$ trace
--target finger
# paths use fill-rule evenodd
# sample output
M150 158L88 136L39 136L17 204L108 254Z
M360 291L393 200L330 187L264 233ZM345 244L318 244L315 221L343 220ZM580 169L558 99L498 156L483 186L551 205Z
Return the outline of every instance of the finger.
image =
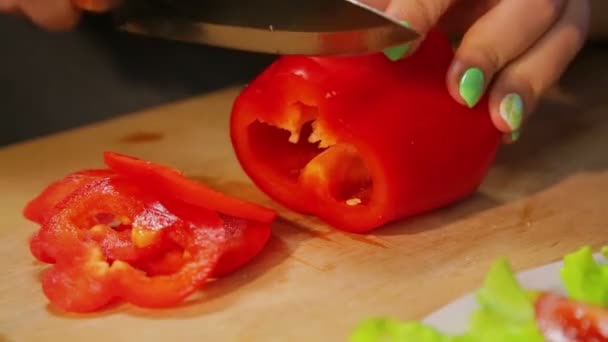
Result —
M518 136L521 125L535 109L539 98L551 87L555 84L583 46L589 30L590 9L588 0L569 0L562 16L556 24L528 51L504 69L498 76L490 95L490 110L493 122L499 130L508 133L514 132Z
M74 6L82 10L87 11L101 13L106 12L110 10L118 5L118 0L73 0Z
M402 22L404 26L410 27L422 34L422 37L414 41L384 51L385 55L390 59L394 61L401 59L413 53L424 39L427 32L435 27L441 17L449 7L449 6L457 0L436 0L432 1L424 0L391 0L386 7L385 14Z
M512 0L500 2L474 23L465 34L456 52L456 56L447 76L448 87L453 97L464 105L474 107L480 100L495 74L511 61L523 53L535 43L555 22L561 14L565 0Z
M391 0L361 0L361 3L363 3L367 5L380 11L382 11L386 10L387 7Z
M426 33L430 30L435 27L443 15L457 0L391 0L386 10L387 15L405 21L413 28L419 32Z
M22 0L20 6L25 15L27 15L33 23L45 29L52 31L63 31L71 29L76 26L80 18L80 11L75 8L69 0Z
M16 0L0 0L0 13L17 14L19 14L20 10Z
M460 0L455 2L441 18L438 24L439 27L446 32L448 32L460 34L466 32L478 19L484 15L491 9L495 7L501 0L470 1L466 0Z

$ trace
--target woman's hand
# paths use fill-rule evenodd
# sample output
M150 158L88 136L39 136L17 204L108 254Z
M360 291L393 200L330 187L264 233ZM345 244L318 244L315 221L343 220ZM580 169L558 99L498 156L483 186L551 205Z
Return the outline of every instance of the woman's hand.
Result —
M65 31L74 28L78 23L83 10L98 12L103 12L109 10L113 5L116 0L0 0L0 12L25 16L36 25L50 31Z
M450 33L464 33L463 38L457 50L455 59L446 77L448 89L455 99L466 106L475 106L484 93L489 90L490 110L493 122L498 129L505 133L507 142L517 140L522 123L534 110L541 95L557 81L582 47L589 31L590 11L589 0L364 0L369 4L400 20L423 34L437 25ZM408 47L397 48L386 52L392 58L397 58L412 51L417 43L413 43Z

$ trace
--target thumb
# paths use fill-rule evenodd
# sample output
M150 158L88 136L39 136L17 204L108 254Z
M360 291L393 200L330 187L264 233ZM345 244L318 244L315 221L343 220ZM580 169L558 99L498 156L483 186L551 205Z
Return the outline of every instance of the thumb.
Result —
M390 59L394 61L401 59L413 53L420 43L425 37L426 33L436 26L444 14L456 0L391 0L386 7L385 14L400 21L406 26L411 28L420 33L422 37L415 41L400 46L389 48L384 51L385 55Z

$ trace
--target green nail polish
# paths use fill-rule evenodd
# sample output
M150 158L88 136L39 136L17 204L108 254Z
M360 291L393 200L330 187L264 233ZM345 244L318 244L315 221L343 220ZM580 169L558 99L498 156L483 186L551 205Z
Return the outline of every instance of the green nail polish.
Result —
M511 133L511 141L514 142L518 141L521 135L521 132L519 131L515 131Z
M482 71L478 68L469 68L463 75L460 82L460 95L462 98L470 108L474 107L478 102L482 96L484 84L484 75Z
M403 45L385 49L384 52L385 56L390 60L394 62L399 60L406 56L410 50L412 44L408 43ZM402 25L409 28L411 26L405 21L401 21Z
M520 96L516 93L512 93L505 96L501 102L499 111L501 116L504 121L508 124L512 131L517 131L520 127L522 122L523 112L523 102Z

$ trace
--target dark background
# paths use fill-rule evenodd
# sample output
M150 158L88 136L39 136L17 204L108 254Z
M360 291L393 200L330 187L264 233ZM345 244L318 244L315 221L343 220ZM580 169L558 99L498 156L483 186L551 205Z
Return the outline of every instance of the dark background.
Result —
M228 86L247 82L269 64L276 56L240 52L192 44L188 44L148 38L114 31L106 17L86 17L77 30L67 33L47 33L21 19L0 15L0 119L0 146L5 145L139 110L144 108L201 94Z

